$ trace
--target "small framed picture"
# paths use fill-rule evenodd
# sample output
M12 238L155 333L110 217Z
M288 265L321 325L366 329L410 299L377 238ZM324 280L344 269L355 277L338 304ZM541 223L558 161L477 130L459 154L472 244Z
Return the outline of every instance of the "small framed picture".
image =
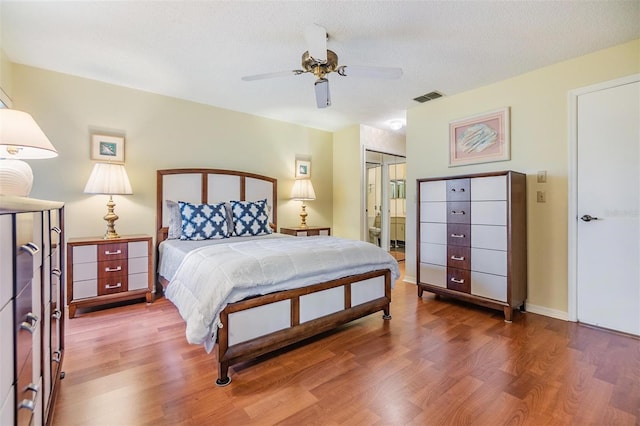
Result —
M306 160L296 160L295 178L310 178L311 176L311 162Z
M124 137L95 134L91 136L91 159L97 161L120 163L124 163L124 145L125 141Z
M456 166L490 162L510 160L510 141L509 108L507 107L454 121L450 123L450 139L449 144L450 150L449 167Z

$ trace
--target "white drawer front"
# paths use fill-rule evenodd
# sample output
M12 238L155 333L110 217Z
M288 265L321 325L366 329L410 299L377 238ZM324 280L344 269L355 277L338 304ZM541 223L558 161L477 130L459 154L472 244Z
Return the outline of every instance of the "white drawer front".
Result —
M446 266L436 265L424 263L420 263L420 282L422 283L434 285L440 287L447 288L447 270Z
M74 282L92 279L97 279L97 262L87 263L73 263L73 278Z
M420 247L420 263L426 263L447 266L447 246L442 244L423 243Z
M507 301L507 277L502 276L471 271L471 294L505 302Z
M447 199L446 181L440 181L420 182L420 197L421 201L446 201Z
M483 248L506 251L507 249L507 228L504 226L476 225L471 225L471 247L478 248Z
M87 245L83 246L73 246L73 262L74 264L78 263L97 262L97 245Z
M421 213L420 222L447 222L447 206L446 202L421 202Z
M471 203L471 224L497 225L506 226L507 224L507 208L506 201L480 201Z
M140 257L148 257L148 243L145 241L141 241L137 242L128 242L128 258L130 259Z
M476 178L472 178L470 183L471 185L471 201L480 200L507 200L507 176L502 176L482 177Z
M80 281L74 281L73 286L73 300L97 296L97 279L92 280Z
M140 273L136 274L128 274L128 290L148 289L148 273Z
M329 230L320 230L319 233L319 235L324 236L328 236L329 234Z
M6 396L6 399L0 399L0 425L13 425L15 421L15 413L14 415L16 405L14 398L14 388L15 387L11 386L7 389L8 393Z
M142 257L130 258L128 261L128 274L148 273L148 257L144 256L146 257Z
M420 243L426 243L447 244L447 227L446 223L421 223L420 228Z
M472 248L471 251L471 270L474 271L506 276L507 274L507 251L492 250Z
M8 215L0 215L0 235L7 236L0 239L0 309L7 303L12 296L13 292L13 270L12 266L13 254L13 243L12 238L8 237L12 235L12 216L7 214ZM6 336L11 336L11 333Z

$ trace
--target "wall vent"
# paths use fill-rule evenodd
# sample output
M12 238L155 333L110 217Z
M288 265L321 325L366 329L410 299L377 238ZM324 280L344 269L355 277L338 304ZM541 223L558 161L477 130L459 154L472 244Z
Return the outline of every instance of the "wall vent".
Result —
M444 96L441 92L435 91L433 91L426 94L414 98L414 100L420 103L422 103L439 98L443 96Z

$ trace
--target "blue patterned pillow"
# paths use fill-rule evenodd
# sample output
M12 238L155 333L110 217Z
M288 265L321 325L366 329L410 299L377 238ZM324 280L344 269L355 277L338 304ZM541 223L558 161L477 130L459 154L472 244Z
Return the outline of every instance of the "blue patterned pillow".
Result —
M178 202L182 219L182 232L180 238L182 240L222 239L230 236L230 231L227 219L227 215L225 203L211 204L194 204L180 201Z
M254 202L242 201L231 201L232 214L234 226L234 234L238 236L253 236L271 234L272 231L269 225L269 218L267 210L267 201L265 199Z

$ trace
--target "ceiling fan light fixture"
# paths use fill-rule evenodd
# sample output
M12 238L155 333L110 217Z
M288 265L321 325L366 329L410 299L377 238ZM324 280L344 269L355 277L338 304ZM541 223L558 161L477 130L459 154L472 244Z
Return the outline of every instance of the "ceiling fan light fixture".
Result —
M390 129L395 131L399 130L403 128L405 124L404 123L402 120L397 119L395 120L391 120L389 123L389 127Z
M317 107L320 108L325 108L331 106L331 102L329 88L329 82L326 78L321 78L315 81L315 91Z

